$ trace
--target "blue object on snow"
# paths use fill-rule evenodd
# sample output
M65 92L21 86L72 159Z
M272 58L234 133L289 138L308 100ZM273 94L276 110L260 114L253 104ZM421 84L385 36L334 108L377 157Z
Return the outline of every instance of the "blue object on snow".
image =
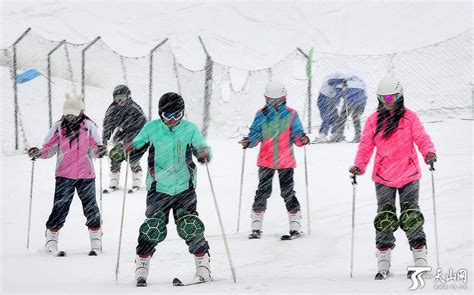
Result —
M19 84L27 82L37 77L42 74L40 72L34 69L30 69L20 74L17 74L16 78L16 82Z

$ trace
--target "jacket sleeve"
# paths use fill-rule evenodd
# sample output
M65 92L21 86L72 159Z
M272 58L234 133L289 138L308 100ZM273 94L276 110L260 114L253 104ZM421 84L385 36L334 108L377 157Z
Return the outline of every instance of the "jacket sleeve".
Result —
M368 164L373 153L374 147L375 147L373 139L374 133L375 135L377 116L372 116L366 121L358 148L354 164L356 166L360 169L362 173L365 173L366 167Z
M42 159L49 158L56 154L59 148L59 132L60 122L56 122L49 131L45 139L44 139L42 148L40 150L40 154Z
M194 130L191 142L193 149L193 154L197 157L200 150L205 149L207 150L209 156L209 160L213 159L212 158L212 152L210 147L205 140L202 134L196 126L194 126Z
M92 152L92 156L95 158L98 158L98 145L102 145L102 138L99 132L98 131L97 126L92 122L88 122L89 135L89 145Z
M262 127L263 124L265 120L265 117L262 111L259 111L256 115L254 120L250 128L250 131L248 136L249 146L247 147L251 148L255 147L257 144L263 140Z
M115 107L112 103L107 110L104 117L103 124L103 132L102 137L105 144L110 138L112 133L115 126L113 118L114 118Z
M292 122L290 134L291 138L292 138L294 143L299 147L303 146L301 139L305 135L301 121L297 112L296 111L294 118Z
M436 151L433 143L432 142L430 137L425 130L418 116L414 113L413 114L413 118L411 128L412 133L414 141L424 158L426 157L427 153L436 153Z
M148 132L149 124L153 123L152 122L148 122L150 123L145 124L138 134L137 135L133 140L132 143L133 148L135 149L139 149L148 144L150 140Z

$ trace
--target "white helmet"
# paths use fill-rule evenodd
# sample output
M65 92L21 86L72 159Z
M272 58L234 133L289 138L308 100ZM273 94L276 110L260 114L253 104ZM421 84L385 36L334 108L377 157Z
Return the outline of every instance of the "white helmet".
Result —
M283 97L287 95L287 91L284 84L282 82L278 81L271 81L266 85L265 92L265 97L272 98L279 98Z
M403 89L401 83L398 79L395 78L390 76L386 76L386 77L382 79L378 85L377 90L377 95L387 95L396 94L403 95Z

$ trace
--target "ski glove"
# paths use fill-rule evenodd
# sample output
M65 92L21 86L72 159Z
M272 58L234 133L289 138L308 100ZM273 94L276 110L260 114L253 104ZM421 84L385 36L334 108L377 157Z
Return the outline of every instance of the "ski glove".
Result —
M244 137L243 139L239 141L239 144L241 144L243 149L244 149L248 148L249 144L248 137Z
M310 143L310 140L308 136L304 135L301 137L301 141L303 145L306 145Z
M107 150L106 146L100 145L98 145L98 157L101 158L107 155Z
M199 163L203 164L209 162L209 154L207 150L208 149L201 149L198 154L197 158Z
M360 168L356 166L352 166L349 171L351 174L358 175L362 175L362 172Z
M437 158L436 154L435 154L431 152L427 153L427 154L425 158L425 162L427 165L431 165L432 163L436 162Z
M37 147L33 147L29 149L28 150L28 156L34 160L35 159L40 157L41 155L40 151Z

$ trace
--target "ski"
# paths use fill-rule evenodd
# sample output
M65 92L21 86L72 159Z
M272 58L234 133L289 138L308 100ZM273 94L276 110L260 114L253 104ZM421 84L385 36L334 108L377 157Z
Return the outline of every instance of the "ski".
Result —
M95 250L91 250L88 254L88 256L97 256L98 254Z
M107 189L104 189L103 192L104 194L108 194L112 192L118 191L120 189L117 187L111 187Z
M262 231L258 230L254 230L253 232L252 230L252 233L248 235L248 238L251 239L260 239L262 234Z
M173 286L186 286L199 284L204 283L206 283L206 281L203 281L198 278L193 278L192 280L188 281L182 281L181 279L175 278L173 280Z
M56 257L64 257L66 256L66 252L61 250L57 251L48 251L49 254Z
M141 278L138 278L136 283L136 287L147 287L147 283L145 278L139 277Z
M390 273L384 273L378 272L375 276L374 280L385 280L389 277Z
M140 189L139 188L138 186L134 186L133 188L128 190L128 193L131 194L136 192Z
M282 240L293 240L298 238L302 236L302 233L297 231L291 231L289 235L283 235L279 238Z

